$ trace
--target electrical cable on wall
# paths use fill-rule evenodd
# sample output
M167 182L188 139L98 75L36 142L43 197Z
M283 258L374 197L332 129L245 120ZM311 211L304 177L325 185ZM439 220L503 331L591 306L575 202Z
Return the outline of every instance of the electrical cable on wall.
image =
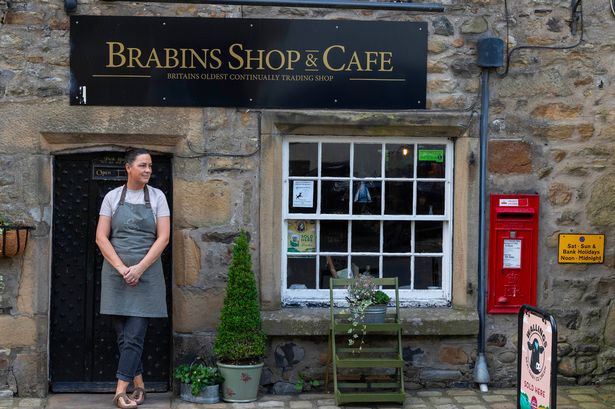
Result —
M514 52L525 49L535 49L558 50L566 50L575 48L583 42L584 33L582 0L578 0L573 4L572 15L571 29L574 35L576 32L577 17L578 19L578 25L580 29L580 36L578 42L572 45L566 46L531 46L527 45L517 46L509 51L509 17L507 0L504 0L506 25L506 67L504 72L500 73L496 71L498 77L503 78L507 76L509 71L511 57ZM612 10L615 14L614 4L615 0L610 0Z

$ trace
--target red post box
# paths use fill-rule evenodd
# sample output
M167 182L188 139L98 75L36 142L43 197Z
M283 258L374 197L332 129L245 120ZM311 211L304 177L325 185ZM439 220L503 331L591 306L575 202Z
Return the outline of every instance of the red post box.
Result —
M489 238L488 313L517 313L523 304L536 305L536 297L537 252L538 234L539 196L526 194L491 194L490 199L490 231Z

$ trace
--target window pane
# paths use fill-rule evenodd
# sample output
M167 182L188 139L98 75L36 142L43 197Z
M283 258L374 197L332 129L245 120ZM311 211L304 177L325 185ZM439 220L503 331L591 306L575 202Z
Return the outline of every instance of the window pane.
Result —
M399 288L410 289L411 283L411 268L410 270L411 261L410 257L383 257L383 277L388 278L398 277Z
M353 173L355 177L381 177L381 154L382 144L354 144L354 169Z
M290 180L289 183L289 213L315 213L316 211L317 196L316 181Z
M352 252L379 252L380 230L380 221L352 221Z
M357 272L361 274L365 274L367 273L374 277L379 278L379 257L375 256L351 256L351 264L353 272Z
M318 143L289 143L289 176L317 176L318 147Z
M287 265L287 280L289 289L316 289L315 270L315 264L316 258L315 256L305 257L290 257L289 255Z
M445 178L445 145L418 145L417 177L422 178Z
M338 221L322 220L320 223L320 251L325 252L345 252L349 249L347 247L348 231L348 221Z
M442 270L442 261L441 257L415 257L415 272L414 289L440 289L442 285L442 278L441 274Z
M411 228L412 222L406 221L386 221L383 223L384 233L383 231L384 242L383 251L391 253L407 253L411 252Z
M321 256L319 261L320 279L320 289L329 289L329 280L331 277L336 278L350 278L347 267L347 256Z
M396 177L412 178L414 175L414 169L413 165L414 159L414 145L396 144L386 144L385 175L387 178Z
M315 252L316 248L316 237L315 220L289 220L288 223L287 251L291 253L298 253Z
M444 215L444 182L418 182L417 187L417 204L416 215Z
M381 215L381 181L355 181L353 184L353 214Z
M385 190L386 191L385 204L385 214L397 214L412 215L412 208L413 182L386 182Z
M321 209L321 213L326 214L349 214L349 181L329 181L323 180L321 190L322 198Z
M340 143L322 143L322 176L349 177L350 175L350 144Z
M417 221L415 225L415 252L432 253L437 253L442 252L442 234L443 222Z

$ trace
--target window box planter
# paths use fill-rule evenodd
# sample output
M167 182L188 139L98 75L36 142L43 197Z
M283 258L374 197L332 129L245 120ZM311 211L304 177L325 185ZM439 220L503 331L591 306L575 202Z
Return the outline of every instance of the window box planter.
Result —
M12 257L23 254L28 240L29 231L32 227L17 225L0 225L0 258Z

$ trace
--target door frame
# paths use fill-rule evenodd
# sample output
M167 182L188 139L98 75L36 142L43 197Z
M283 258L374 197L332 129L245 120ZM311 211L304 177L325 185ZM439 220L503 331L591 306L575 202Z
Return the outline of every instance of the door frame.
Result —
M128 146L113 145L61 150L49 152L50 198L50 211L48 275L47 330L47 377L49 381L49 388L51 392L51 328L52 324L51 319L53 255L54 233L54 200L56 189L54 172L57 158L74 155L93 156L104 155L105 153L122 154ZM95 392L114 392L116 385L116 381L110 382L54 382L54 389L55 393L88 391ZM174 357L173 315L169 314L168 320L169 328L168 339L169 351L168 372L169 376L166 382L147 382L147 390L155 392L165 392L172 390L173 384L172 368ZM170 191L172 192L174 177L173 173L174 157L172 152L154 149L150 146L144 146L152 155L168 157L170 166ZM173 305L172 290L173 284L172 240L173 234L171 234L167 249L170 253L169 272L171 280L168 297L170 302L167 307L169 311L173 312ZM173 202L171 194L169 198L169 206L173 214ZM90 312L88 308L86 303L86 311Z

